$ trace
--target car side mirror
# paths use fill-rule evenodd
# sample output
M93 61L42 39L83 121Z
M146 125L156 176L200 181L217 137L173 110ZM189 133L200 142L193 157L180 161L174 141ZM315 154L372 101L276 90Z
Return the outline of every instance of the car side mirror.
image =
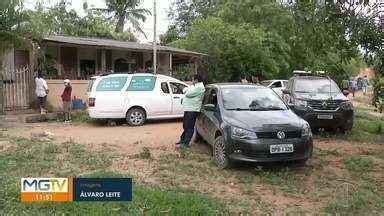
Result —
M290 91L287 89L282 89L282 93L285 94L290 94Z
M342 92L344 96L347 96L351 93L347 90L343 90Z
M203 106L204 110L209 111L216 111L216 106L213 104L206 104Z

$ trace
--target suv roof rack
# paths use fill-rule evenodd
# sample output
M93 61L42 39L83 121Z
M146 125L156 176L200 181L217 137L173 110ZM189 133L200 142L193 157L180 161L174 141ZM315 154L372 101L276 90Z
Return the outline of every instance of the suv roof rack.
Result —
M308 71L298 70L294 70L293 72L294 76L320 76L327 77L327 76L325 71L314 71L316 72Z
M312 75L312 72L310 71L296 70L294 70L293 73L295 76L307 76Z

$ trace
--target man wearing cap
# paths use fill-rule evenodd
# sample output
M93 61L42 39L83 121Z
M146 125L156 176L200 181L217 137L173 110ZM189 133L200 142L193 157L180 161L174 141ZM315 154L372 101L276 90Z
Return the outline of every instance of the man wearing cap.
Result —
M63 103L64 119L66 123L71 121L71 97L72 89L71 84L69 79L65 79L64 81L64 85L65 87L63 92L61 96Z

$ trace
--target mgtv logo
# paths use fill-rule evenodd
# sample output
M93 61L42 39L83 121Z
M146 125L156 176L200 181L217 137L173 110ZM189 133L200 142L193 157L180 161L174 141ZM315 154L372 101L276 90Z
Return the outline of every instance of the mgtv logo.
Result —
M21 178L21 201L71 201L73 196L72 185L73 185L72 178Z
M68 192L68 179L66 178L22 178L21 181L21 192Z

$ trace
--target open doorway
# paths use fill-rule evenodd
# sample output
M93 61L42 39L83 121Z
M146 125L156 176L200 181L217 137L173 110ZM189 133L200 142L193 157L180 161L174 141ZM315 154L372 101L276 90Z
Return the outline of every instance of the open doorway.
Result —
M91 77L95 75L95 61L93 60L80 60L80 71L81 79L85 79L87 80L91 78Z
M127 61L127 60L123 58L118 58L120 59L115 60L114 65L114 71L115 73L124 72L130 72L131 70L130 65Z

